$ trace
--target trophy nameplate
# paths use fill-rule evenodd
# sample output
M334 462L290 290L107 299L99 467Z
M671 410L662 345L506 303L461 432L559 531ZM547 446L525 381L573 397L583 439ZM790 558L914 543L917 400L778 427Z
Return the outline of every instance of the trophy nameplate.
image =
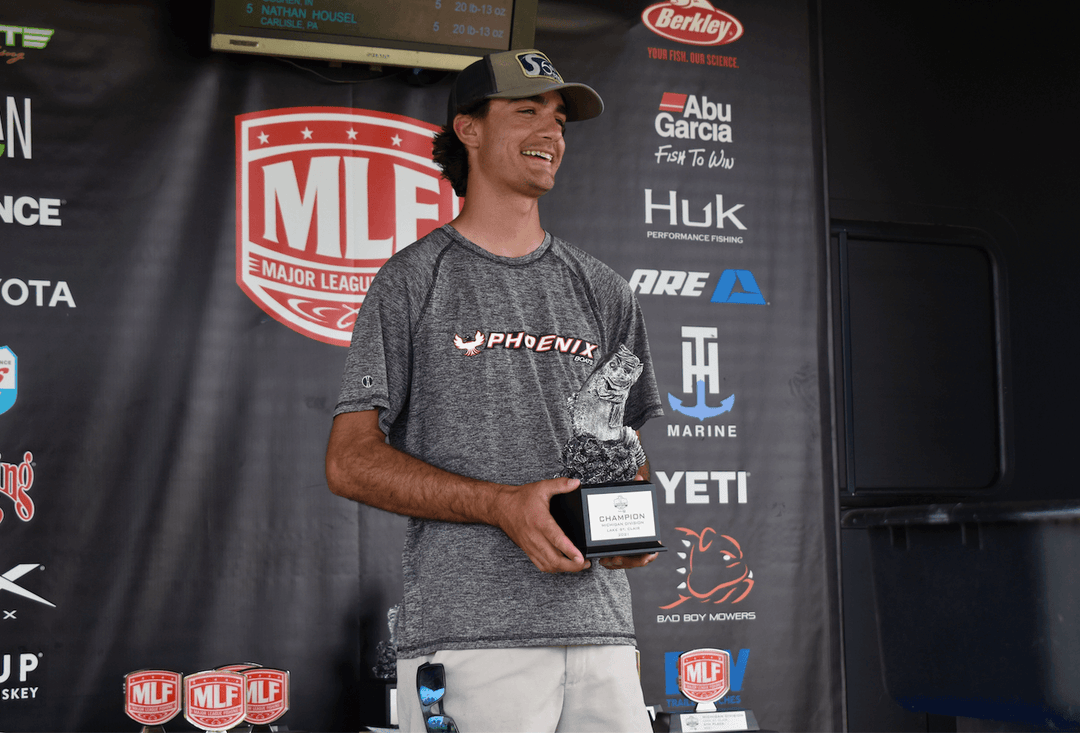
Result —
M565 533L586 558L641 554L666 551L659 538L655 487L651 483L639 481L625 481L602 484L583 484L572 492L554 495L551 500L551 513Z

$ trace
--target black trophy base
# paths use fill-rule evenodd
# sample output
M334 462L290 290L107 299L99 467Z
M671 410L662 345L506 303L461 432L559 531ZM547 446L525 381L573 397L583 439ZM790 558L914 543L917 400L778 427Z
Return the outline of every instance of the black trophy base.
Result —
M655 488L650 482L626 481L597 484L583 484L571 492L552 496L550 510L558 525L587 559L623 555L633 555L667 551L659 539Z

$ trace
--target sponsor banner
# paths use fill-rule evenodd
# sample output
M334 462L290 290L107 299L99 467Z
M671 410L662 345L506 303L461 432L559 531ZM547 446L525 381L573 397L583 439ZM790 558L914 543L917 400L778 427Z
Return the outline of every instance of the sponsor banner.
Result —
M0 703L42 700L43 696L39 681L41 677L40 665L44 656L42 652L0 653Z
M0 415L11 409L17 399L18 387L18 359L14 352L7 346L2 346L0 350Z
M458 214L460 203L432 160L432 139L438 127L409 117L370 110L339 108L289 108L250 113L236 117L237 185L237 281L242 290L267 313L296 332L325 343L348 346L356 316L377 270L394 254Z
M707 0L668 0L648 7L642 12L642 20L645 26L654 33L666 39L685 44L701 46L712 46L728 44L738 40L744 33L743 25L732 15L716 8Z

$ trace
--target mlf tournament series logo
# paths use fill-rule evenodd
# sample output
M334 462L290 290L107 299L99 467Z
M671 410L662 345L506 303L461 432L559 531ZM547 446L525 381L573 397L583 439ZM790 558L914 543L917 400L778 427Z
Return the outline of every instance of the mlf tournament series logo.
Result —
M390 256L457 215L461 203L432 160L432 138L440 128L409 117L362 109L313 107L270 110L237 116L237 283L263 311L296 332L325 343L349 346L353 323L375 274Z

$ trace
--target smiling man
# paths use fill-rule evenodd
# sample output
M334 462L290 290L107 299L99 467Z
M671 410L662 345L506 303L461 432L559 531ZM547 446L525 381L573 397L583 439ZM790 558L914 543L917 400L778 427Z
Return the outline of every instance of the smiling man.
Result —
M549 512L551 496L576 489L579 481L562 477L561 452L573 433L567 400L580 389L598 363L624 346L643 368L625 403L623 424L635 430L661 412L641 311L625 280L594 258L545 231L540 222L538 198L553 187L566 149L565 124L599 116L604 103L589 86L565 82L545 55L530 49L488 55L459 74L450 96L447 124L435 140L435 159L464 203L459 217L398 253L379 270L357 319L327 453L327 483L337 495L410 517L403 556L404 595L397 618L399 713L402 730L425 731L425 715L411 685L423 663L443 664L446 686L442 709L464 731L651 731L638 680L629 587L624 570L650 563L655 555L605 558L592 565L563 533ZM637 476L647 479L648 463L641 463Z

